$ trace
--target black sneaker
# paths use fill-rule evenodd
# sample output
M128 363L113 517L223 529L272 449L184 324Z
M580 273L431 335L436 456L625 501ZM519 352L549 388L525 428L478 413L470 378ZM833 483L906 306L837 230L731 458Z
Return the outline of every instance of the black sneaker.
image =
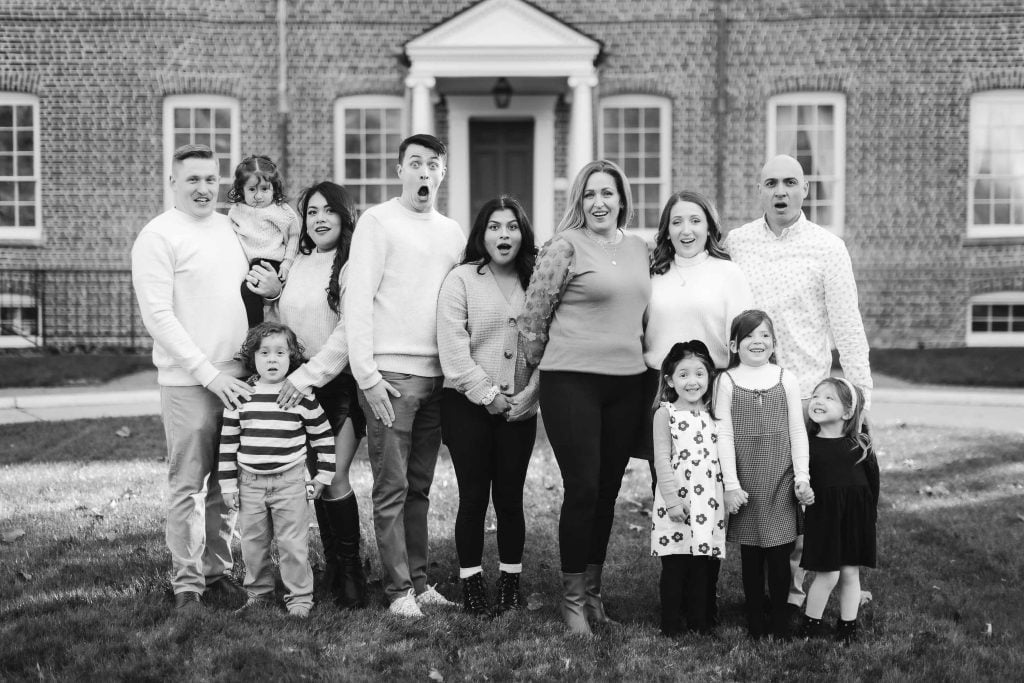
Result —
M246 591L231 574L226 574L215 581L207 585L204 596L207 600L212 602L230 605L237 605L246 599L248 595Z
M202 611L202 607L199 593L192 591L185 591L174 595L175 610L179 613L197 613Z

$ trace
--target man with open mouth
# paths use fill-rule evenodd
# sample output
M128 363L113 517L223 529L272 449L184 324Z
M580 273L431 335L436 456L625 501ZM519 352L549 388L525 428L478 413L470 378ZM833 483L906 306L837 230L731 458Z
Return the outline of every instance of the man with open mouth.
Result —
M779 155L767 161L761 170L757 187L764 216L727 233L724 245L749 281L756 305L772 318L778 341L776 352L779 365L796 375L800 384L805 420L809 400L814 387L830 374L832 362L831 340L839 351L843 375L864 392L866 416L873 385L870 370L868 345L858 305L858 296L850 256L843 240L805 217L802 206L810 191L801 163L789 155ZM805 572L799 567L803 537L799 535L790 563L794 574L788 601L795 612L804 601L803 583Z
M458 224L435 210L436 195L446 172L446 146L434 136L420 134L404 139L399 148L397 174L402 183L402 195L369 209L359 218L351 246L345 312L351 370L360 387L359 401L367 420L368 451L373 475L374 526L384 574L384 587L392 613L405 618L422 618L421 606L451 604L427 583L428 544L427 523L430 490L440 442L440 402L443 379L436 338L436 304L443 280L461 256L467 239Z

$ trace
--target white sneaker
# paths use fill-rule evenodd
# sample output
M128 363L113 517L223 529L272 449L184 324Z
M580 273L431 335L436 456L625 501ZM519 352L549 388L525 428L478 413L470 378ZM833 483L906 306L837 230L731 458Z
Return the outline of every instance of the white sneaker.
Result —
M421 606L435 606L457 607L456 603L451 602L434 589L436 587L428 585L425 591L419 594L415 597L417 603Z
M407 618L423 618L424 616L418 605L414 590L410 589L407 594L403 595L392 602L389 607L390 612L399 616Z

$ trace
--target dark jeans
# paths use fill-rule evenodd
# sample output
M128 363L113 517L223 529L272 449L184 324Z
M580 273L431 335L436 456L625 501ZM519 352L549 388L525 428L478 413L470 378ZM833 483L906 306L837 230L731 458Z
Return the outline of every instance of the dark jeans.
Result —
M675 635L682 631L682 617L685 612L688 631L707 633L717 622L717 584L721 563L720 559L706 556L682 555L661 556L662 570L660 580L661 616L661 630L666 635Z
M508 423L503 416L489 414L485 407L472 403L455 389L443 389L441 411L442 438L449 450L459 486L459 506L455 524L455 539L460 568L470 568L482 566L485 519L489 501L493 495L497 524L497 542L500 562L507 564L521 564L525 538L525 523L523 507L523 491L529 462L535 441L537 417Z
M611 531L616 500L638 425L644 410L642 398L642 375L616 376L556 371L540 371L540 402L545 428L563 479L564 494L559 523L561 570L566 573L582 573L588 564L603 564Z
M787 598L791 581L790 556L794 548L794 541L777 547L766 548L750 545L740 545L741 555L742 579L749 634L754 637L762 637L770 633L777 637L788 637L788 609ZM767 618L764 599L766 577L768 586L769 606Z

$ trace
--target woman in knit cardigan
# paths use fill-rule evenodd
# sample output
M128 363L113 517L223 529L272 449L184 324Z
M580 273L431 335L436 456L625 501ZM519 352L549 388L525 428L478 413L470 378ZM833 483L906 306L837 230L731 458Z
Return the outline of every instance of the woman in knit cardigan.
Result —
M525 536L523 492L527 470L536 436L538 373L528 367L518 344L518 330L513 323L522 309L535 258L534 235L520 202L504 195L485 203L473 224L462 263L447 276L439 296L437 318L439 356L445 378L441 407L442 436L450 452L459 487L459 505L455 526L455 538L463 589L464 608L470 613L484 616L523 606L519 585ZM493 606L483 580L482 560L485 518L492 490L497 522L499 573Z
M356 216L354 206L345 188L326 180L307 188L299 196L298 207L301 223L299 251L277 305L277 318L295 331L307 353L307 360L282 383L278 402L283 406L295 405L305 393L313 392L326 412L335 435L336 471L331 484L314 504L326 562L324 581L334 595L336 604L344 608L363 607L366 603L366 585L360 558L360 526L357 502L348 477L351 461L365 432L365 421L358 403L356 382L347 371L348 351L341 305L344 267L347 262Z

